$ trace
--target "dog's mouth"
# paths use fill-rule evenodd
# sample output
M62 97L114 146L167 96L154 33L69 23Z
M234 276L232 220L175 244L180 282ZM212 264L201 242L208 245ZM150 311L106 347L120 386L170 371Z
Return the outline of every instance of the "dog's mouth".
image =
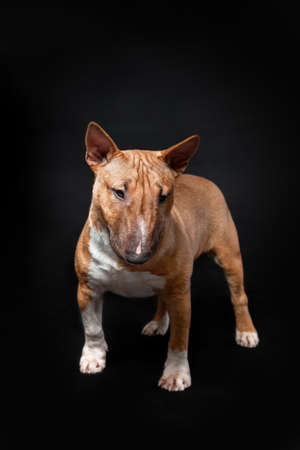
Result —
M137 254L134 252L129 252L127 251L126 250L124 259L126 263L133 265L142 265L149 261L152 255L152 253L151 252L147 252L139 254Z
M153 253L151 252L136 254L135 252L125 251L125 255L121 253L116 246L111 243L111 246L116 255L127 264L135 266L139 265L143 265L151 259Z
M112 231L107 226L111 247L117 256L123 261L127 264L134 266L142 265L147 263L151 259L157 248L159 243L159 239L152 247L150 251L146 251L138 253L129 250L121 251L118 245L117 239Z

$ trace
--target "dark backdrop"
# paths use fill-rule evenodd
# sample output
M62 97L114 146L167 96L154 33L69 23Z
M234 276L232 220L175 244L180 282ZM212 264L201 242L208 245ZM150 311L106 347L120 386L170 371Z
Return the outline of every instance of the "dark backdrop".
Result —
M261 4L195 6L119 6L116 2L113 6L58 8L2 8L1 20L3 200L7 208L3 238L7 273L3 280L5 291L1 304L3 396L8 393L4 411L8 424L14 426L12 435L34 440L39 429L49 439L57 440L59 434L83 440L88 446L94 438L101 447L105 436L112 442L121 435L124 446L131 443L167 445L171 437L205 448L218 447L292 449L299 443L293 409L297 392L292 336L297 289L291 275L294 241L297 226L296 117L296 95L297 23L293 9ZM110 350L105 371L102 375L86 376L79 373L78 365L83 341L83 333L76 301L76 280L73 267L73 256L77 239L88 213L93 177L84 161L84 133L90 120L97 121L113 138L121 148L165 148L197 132L201 137L200 147L187 172L210 178L223 190L238 228L245 269L245 282L252 314L261 338L259 347L251 350L240 348L234 343L234 322L227 287L221 270L204 256L196 263L192 283L192 323L189 353L193 384L185 393L169 393L156 387L167 351L167 337L149 338L140 335L141 328L151 317L155 308L154 300L125 299L107 294L104 312L104 327Z

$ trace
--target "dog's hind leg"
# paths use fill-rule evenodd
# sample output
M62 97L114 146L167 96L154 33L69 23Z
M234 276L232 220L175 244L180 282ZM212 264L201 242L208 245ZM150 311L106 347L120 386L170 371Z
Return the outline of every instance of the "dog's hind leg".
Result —
M142 331L142 334L150 336L155 335L163 335L167 332L169 325L169 315L167 311L166 306L162 299L158 295L157 302L157 307L156 312L153 319L148 323L145 326Z
M240 247L236 228L230 214L225 232L216 244L212 250L215 256L215 262L222 267L228 284L235 316L236 326L236 343L245 347L254 347L258 345L259 341L258 335L253 323L248 307L248 299L244 289L244 279L242 259L240 251Z

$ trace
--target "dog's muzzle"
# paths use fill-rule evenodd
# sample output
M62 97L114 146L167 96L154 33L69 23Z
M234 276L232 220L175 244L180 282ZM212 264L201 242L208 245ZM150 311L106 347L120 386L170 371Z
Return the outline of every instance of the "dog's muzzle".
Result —
M143 264L149 260L151 256L151 254L150 252L146 252L137 254L136 252L126 250L125 255L125 259L127 263L132 264Z

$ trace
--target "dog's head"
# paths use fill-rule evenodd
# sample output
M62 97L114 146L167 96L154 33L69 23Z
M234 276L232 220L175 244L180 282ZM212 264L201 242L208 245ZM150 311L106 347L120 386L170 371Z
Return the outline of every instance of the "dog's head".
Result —
M135 150L120 150L108 134L96 122L91 122L88 126L85 139L86 147L86 161L96 175L93 190L92 208L99 221L106 227L109 233L111 246L117 255L129 264L143 264L151 258L157 247L172 207L174 196L174 185L176 177L184 171L190 159L197 149L200 139L198 135L194 135L175 145L165 150L159 151Z

